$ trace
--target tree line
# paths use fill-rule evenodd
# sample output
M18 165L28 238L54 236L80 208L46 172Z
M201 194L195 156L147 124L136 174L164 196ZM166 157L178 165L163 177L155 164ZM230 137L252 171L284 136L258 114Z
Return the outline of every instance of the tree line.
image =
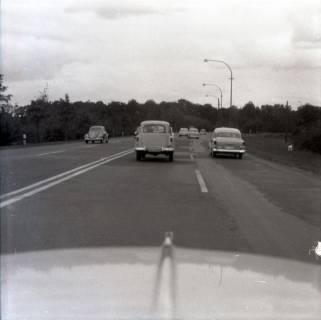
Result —
M81 139L88 130L91 125L104 125L111 136L132 135L141 121L149 119L165 120L171 123L176 132L181 127L188 127L193 126L211 131L218 126L230 126L239 128L242 132L249 133L269 132L284 133L285 139L292 141L299 147L321 153L321 108L308 104L302 106L295 110L288 105L279 104L256 106L250 101L240 108L234 107L218 109L209 104L197 104L184 99L172 102L164 102L157 103L151 99L141 104L135 100L131 100L126 103L115 101L109 103L86 101L79 101L71 102L68 95L58 100L50 101L45 90L39 94L38 98L31 101L27 106L10 105L11 95L6 94L7 88L3 84L3 75L0 76L0 145L18 144L22 142L22 135L26 133L28 142L32 143Z

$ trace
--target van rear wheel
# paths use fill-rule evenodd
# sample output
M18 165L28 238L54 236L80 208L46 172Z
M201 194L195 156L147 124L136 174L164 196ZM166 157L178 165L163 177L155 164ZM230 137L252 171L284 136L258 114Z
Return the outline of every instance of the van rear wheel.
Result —
M141 152L140 151L136 151L136 160L139 161L141 160Z
M173 162L174 157L174 153L172 152L170 152L169 155L169 162Z

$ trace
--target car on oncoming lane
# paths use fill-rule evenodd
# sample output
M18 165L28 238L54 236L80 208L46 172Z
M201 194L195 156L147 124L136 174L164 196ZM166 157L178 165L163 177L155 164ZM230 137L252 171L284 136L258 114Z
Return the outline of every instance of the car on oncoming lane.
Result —
M188 133L188 137L191 138L199 139L200 134L199 133L198 129L196 128L190 128Z
M184 136L188 136L188 128L180 128L179 133L178 131L178 135L179 137Z
M214 157L219 154L226 155L232 155L237 158L241 159L246 150L245 145L245 141L243 140L241 132L235 128L221 127L215 129L212 134L211 138L209 142L209 147L211 156Z
M104 126L91 126L89 129L88 133L85 134L84 139L85 143L91 142L92 143L98 142L103 143L108 143L109 141L109 135Z
M175 145L174 144L174 134L172 128L168 122L164 121L152 120L142 121L135 134L135 142L136 160L139 161L145 158L146 155L149 154L155 156L162 154L168 156L170 162L172 162L174 158Z
M205 129L201 129L200 131L200 135L206 135L207 134L207 130Z

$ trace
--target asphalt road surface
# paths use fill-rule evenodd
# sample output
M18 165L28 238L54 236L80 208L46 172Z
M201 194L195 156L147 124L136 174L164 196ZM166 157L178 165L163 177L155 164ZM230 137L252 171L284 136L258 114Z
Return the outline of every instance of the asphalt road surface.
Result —
M168 162L167 158L148 156L145 161L137 162L133 150L133 138L114 138L107 144L86 144L82 142L4 149L0 150L1 190L0 204L1 210L1 253L8 253L51 249L114 246L158 246L162 243L165 231L174 231L174 245L192 248L256 253L313 262L308 253L313 241L321 239L320 225L321 207L321 182L319 176L297 169L284 166L257 158L249 153L242 160L223 157L213 159L209 157L207 146L208 137L202 136L200 140L190 140L186 138L176 138L176 151L173 163Z

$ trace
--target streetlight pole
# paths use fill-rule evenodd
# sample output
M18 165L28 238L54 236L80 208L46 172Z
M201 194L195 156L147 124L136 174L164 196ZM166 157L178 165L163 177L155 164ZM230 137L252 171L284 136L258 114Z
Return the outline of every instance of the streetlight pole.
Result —
M222 108L223 95L222 90L217 84L207 83L203 83L202 86L215 86L218 90L219 88L220 94L220 99L221 97L220 102L220 107Z
M220 109L220 100L218 96L217 96L206 94L206 97L213 97L217 98L218 102L218 109Z
M207 62L215 62L224 64L229 70L230 72L230 108L232 105L232 89L233 83L232 85L233 77L233 73L231 68L230 65L225 62L226 61L220 60L208 59L204 59L205 64Z
M206 94L206 97L214 97L218 99L218 104L217 115L216 124L221 124L221 120L222 116L221 114L223 110L221 109L223 108L219 108L220 103L219 101L219 97L212 95Z

